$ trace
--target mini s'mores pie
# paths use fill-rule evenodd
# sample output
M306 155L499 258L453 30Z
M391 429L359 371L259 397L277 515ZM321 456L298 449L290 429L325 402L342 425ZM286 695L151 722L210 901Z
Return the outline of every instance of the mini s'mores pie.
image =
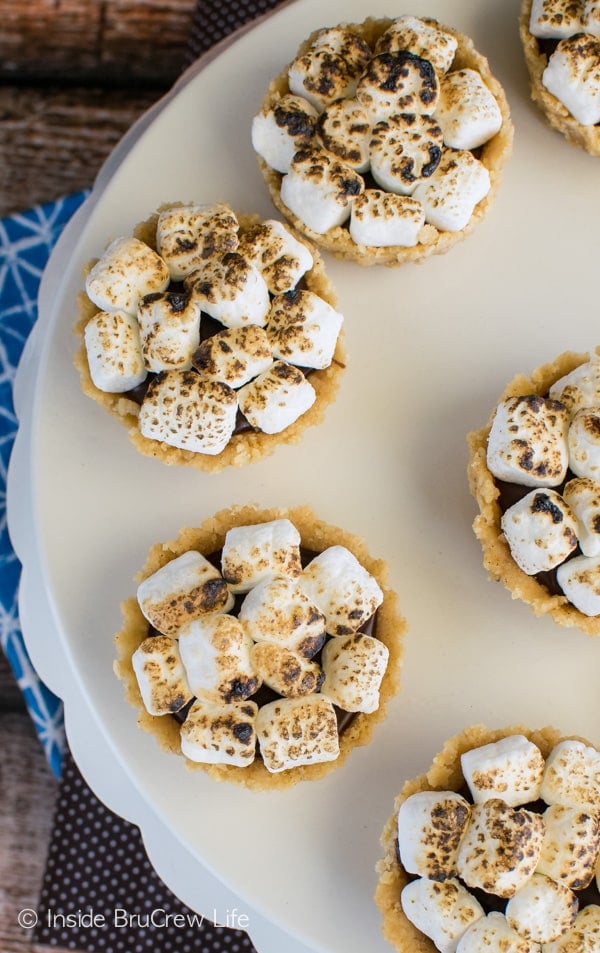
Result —
M354 747L368 742L398 686L405 621L398 612L396 595L387 587L387 567L370 556L361 540L318 519L307 506L284 511L245 506L219 512L200 527L184 529L176 540L154 546L149 555L135 597L123 604L124 625L116 637L115 673L125 684L127 700L138 710L140 726L156 736L163 749L183 756L187 767L206 770L217 780L230 780L251 788L286 787L304 779L317 779L342 763ZM344 567L345 578L327 572L319 581L317 594L322 610L302 582L314 562L333 550L338 553L334 566ZM328 619L343 620L349 615L353 630L330 635Z
M297 443L306 428L321 421L328 403L334 400L345 365L341 314L318 252L281 222L237 215L225 202L212 205L171 204L137 227L133 237L114 240L87 274L85 295L80 295L80 318L75 328L81 344L75 358L83 391L128 427L130 439L139 451L169 464L189 465L211 471L247 464L272 452L279 443Z
M293 62L274 79L252 124L251 141L275 206L304 235L333 254L366 265L377 263L396 265L446 251L482 220L495 198L502 170L512 150L513 130L504 91L469 38L431 18L405 15L392 19L375 19L316 30L302 43ZM412 201L400 201L397 196L412 197Z

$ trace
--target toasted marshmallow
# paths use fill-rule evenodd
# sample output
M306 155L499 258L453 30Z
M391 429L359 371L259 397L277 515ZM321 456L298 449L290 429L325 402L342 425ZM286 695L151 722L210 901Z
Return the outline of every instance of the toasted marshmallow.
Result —
M336 345L343 321L343 316L314 292L300 290L277 296L273 299L266 329L269 341L275 357L296 365L320 369L328 367L332 361Z
M353 199L364 190L364 183L361 177L348 165L341 162L334 156L320 149L307 148L298 151L293 158L289 173L283 177L281 184L281 197L286 206L306 225L316 233L322 234L334 227L341 225L349 218Z
M580 365L554 383L551 387L549 393L550 398L564 403L570 414L574 414L582 408L600 406L600 360L593 360Z
M117 238L110 244L100 259L95 264L87 276L85 285L87 294L91 301L104 311L125 311L135 316L140 298L147 294L164 291L169 283L169 271L163 259L145 243L134 237Z
M160 715L171 714L180 710L191 700L192 696L181 660L177 641L169 636L160 635L146 638L133 653L131 661L145 708L152 715Z
M543 813L545 833L537 871L566 886L573 890L578 890L588 886L594 877L596 861L600 850L600 813L553 803Z
M579 410L572 418L569 428L568 435L569 465L574 474L579 477L586 477L597 482L600 481L600 408L588 409Z
M272 366L249 383L239 390L239 405L241 411L251 425L266 433L272 434L281 432L303 415L313 404L316 398L316 392L301 370L283 361L276 361Z
M544 823L541 815L522 809L514 809L499 798L491 798L483 803L473 805L470 821L457 855L457 868L459 876L470 888L478 888L500 897L512 897L520 887L530 879L539 861L544 834Z
M456 948L456 953L482 953L483 949L487 953L541 953L541 949L537 944L533 945L509 926L505 916L499 912L491 912L470 926L461 938Z
M376 182L387 191L404 195L412 194L418 182L431 176L437 167L441 158L443 145L441 128L430 115L404 112L378 122L374 127L369 149L372 175Z
M505 913L509 925L526 939L545 944L558 938L571 927L576 917L578 906L577 897L570 889L554 881L542 874L535 873L508 902Z
M566 559L577 546L577 523L568 506L560 495L552 489L533 490L504 512L501 519L501 527L511 552L512 558L525 573L530 575L556 567Z
M288 173L293 155L299 148L312 144L316 133L316 121L319 113L305 98L291 95L284 95L268 111L259 113L253 118L251 130L251 139L254 150L262 157L269 167L281 173Z
M234 389L239 388L269 368L274 363L271 348L265 329L256 325L250 325L246 327L226 329L204 340L194 354L193 365L206 380L219 381Z
M181 727L181 748L183 755L193 762L213 764L224 764L245 767L254 761L256 748L256 737L255 728L258 706L252 700L240 701L225 705L221 703L215 704L202 697L196 700L190 709Z
M409 197L386 192L376 189L367 189L353 201L349 231L354 244L376 247L385 247L394 246L411 247L417 244L419 233L425 221L425 214L421 204Z
M181 627L193 620L212 613L228 612L233 606L234 600L224 580L216 567L197 551L191 550L173 559L140 583L137 590L137 601L143 614L153 627L163 634L175 636Z
M125 311L98 311L86 324L84 334L88 365L92 381L99 390L114 393L123 393L135 387L146 379L147 371L144 362L137 318Z
M239 618L251 638L256 642L267 642L292 651L303 657L312 658L322 647L326 639L325 617L311 602L298 584L295 571L291 576L278 576L264 579L256 584L246 595L239 609Z
M186 287L199 302L202 310L228 328L235 328L253 324L263 326L265 325L270 303L267 285L261 273L243 257L236 252L227 254L221 258L210 259L186 281Z
M229 703L246 699L257 691L261 684L251 660L252 641L236 617L226 614L215 614L188 622L179 632L179 649L190 687L194 694L217 703Z
M600 905L588 905L579 911L571 928L564 934L556 940L544 945L542 953L596 953L600 948Z
M580 33L569 38L561 40L549 59L542 76L542 85L563 104L577 122L585 126L600 123L600 38Z
M267 522L244 526L232 527L226 534L221 557L222 573L233 593L245 593L264 580L270 580L277 576L298 577L302 570L300 555L300 535L290 520L284 518Z
M179 206L165 209L159 214L156 235L158 249L168 266L172 280L180 281L202 266L209 257L219 257L237 249L239 223L233 210L223 202L212 205L195 205Z
M199 303L178 292L164 292L145 296L140 301L138 307L138 320L145 363L149 371L156 372L172 369L187 369L191 367L193 355L199 343L201 310Z
M296 698L282 698L263 706L258 713L256 728L260 750L265 767L272 773L311 764L336 760L339 754L339 741L335 711L331 702L320 693Z
M253 646L252 653L252 663L259 677L264 684L283 697L298 697L318 693L325 677L318 663L310 661L304 657L280 645L267 642L261 642Z
M467 225L476 206L488 194L491 184L488 169L468 151L460 150L445 150L437 168L429 179L420 181L413 194L414 198L421 202L424 208L426 221L441 230L452 231L460 231Z
M547 804L557 804L594 811L600 811L600 753L594 748L579 741L565 740L556 745L546 760L546 768L542 784L541 795Z
M462 69L446 74L440 83L440 97L435 113L435 119L441 128L445 145L455 149L474 149L482 145L494 136L502 127L502 115L496 100L484 82L479 72L472 69Z
M289 229L277 220L266 220L247 229L242 238L239 248L240 253L261 272L271 294L280 294L293 290L300 280L313 267L313 257L307 246L293 236Z
M577 522L577 533L579 544L583 554L588 557L600 556L600 487L595 481L583 478L570 480L565 486L563 492L563 497L569 506Z
M522 735L512 735L495 742L464 752L461 756L461 766L463 775L475 803L482 803L491 798L500 798L513 808L538 799L545 766L543 757L538 747Z
M367 65L371 56L370 47L362 38L348 30L338 27L319 31L308 51L293 62L288 71L288 84L291 92L305 98L320 112L335 100L354 96L357 82Z
M460 795L454 792L423 791L411 795L401 804L398 814L398 847L401 861L405 871L440 882L457 876L456 859L459 846L469 821L471 808L468 802Z
M487 455L487 466L494 476L504 481L532 487L538 486L547 487L560 485L565 476L568 465L568 447L567 442L568 414L565 406L557 401L533 395L506 398L496 409L488 440Z
M356 91L356 97L374 123L398 114L407 113L419 113L432 114L436 108L439 96L439 82L435 70L430 61L405 50L401 50L394 52L384 52L373 57L359 81Z
M381 641L363 633L356 633L350 636L331 639L325 645L322 655L322 663L325 679L322 690L337 706L345 711L371 713L379 708L379 691L389 658L389 650Z
M369 167L369 146L372 124L366 111L353 99L343 99L332 102L321 115L317 124L317 133L325 149L337 156L340 160L360 173L366 172Z
M590 617L600 615L600 556L589 557L585 556L577 556L557 568L557 581L567 599L583 614Z
M442 74L446 72L452 64L458 43L454 36L440 29L436 22L428 18L421 19L410 15L404 15L395 19L377 42L375 53L405 50L430 61L438 73Z
M187 451L215 455L221 453L234 433L237 411L237 394L225 384L202 379L194 370L186 371L167 371L156 377L150 385L140 408L138 423L140 432L144 436Z
M483 908L458 880L452 878L441 883L424 878L418 878L406 884L401 893L401 903L405 916L417 929L430 938L440 953L455 953L459 941L468 928L484 916Z
M529 26L530 33L538 38L559 39L571 36L582 29L581 20L581 3L570 0L533 0L531 7Z
M383 593L375 578L362 566L354 555L343 546L335 545L327 549L312 559L304 569L299 580L300 587L325 616L327 632L332 635L345 635L355 633L374 613L383 601Z
M583 5L583 9L581 19L581 28L583 32L592 35L596 37L600 37L600 6L597 0L584 0Z

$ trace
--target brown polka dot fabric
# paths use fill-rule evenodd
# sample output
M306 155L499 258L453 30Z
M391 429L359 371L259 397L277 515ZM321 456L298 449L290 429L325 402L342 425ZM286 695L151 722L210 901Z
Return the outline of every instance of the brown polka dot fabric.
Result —
M241 953L257 953L245 931L220 927L204 920L176 898L156 874L146 855L138 829L109 811L89 789L68 751L65 755L34 936L34 942L44 946L95 953Z
M198 0L194 14L189 42L189 60L192 61L231 33L271 10L280 5L283 0Z

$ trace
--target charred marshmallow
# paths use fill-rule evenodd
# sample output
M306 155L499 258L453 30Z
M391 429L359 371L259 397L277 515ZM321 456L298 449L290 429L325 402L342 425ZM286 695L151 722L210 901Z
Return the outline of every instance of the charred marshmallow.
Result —
M191 367L193 355L199 343L201 310L198 302L190 300L187 295L176 292L166 292L143 296L138 306L138 320L145 363L148 369L153 372L172 369L187 369Z
M316 399L316 392L300 369L282 361L276 361L272 366L239 390L239 406L241 411L251 425L268 434L279 433L292 424L312 406Z
M356 557L345 547L337 545L328 548L311 560L300 576L299 585L309 598L325 616L327 632L332 635L345 635L355 633L372 616L383 600L383 593L375 578L361 565Z
M309 228L320 235L332 228L343 224L350 217L352 200L364 190L364 182L355 170L324 150L315 148L306 148L298 151L293 158L289 173L283 177L281 184L281 197L287 208Z
M206 380L219 381L234 389L241 387L270 367L273 362L272 352L265 329L255 325L241 328L225 329L204 340L194 354L193 365Z
M239 247L239 252L261 272L271 294L281 294L292 290L313 265L313 257L306 245L294 237L291 233L280 221L268 220L251 227L245 232Z
M424 878L417 878L404 887L401 894L401 906L408 920L419 930L430 938L440 953L455 953L459 941L468 928L484 916L484 911L480 904L458 880L452 878L441 883Z
M464 752L461 756L461 764L462 772L472 797L475 803L482 803L491 798L502 798L511 808L538 800L545 764L543 757L538 747L522 735L513 735L495 742Z
M467 225L476 206L488 194L491 184L489 173L486 167L469 152L464 150L446 150L443 154L437 169L430 178L419 182L413 195L424 207L426 221L442 231L460 231Z
M160 635L146 638L138 647L132 655L132 664L145 708L150 714L159 716L176 712L182 708L191 700L192 696L181 660L177 641L169 636Z
M235 215L228 205L220 203L215 205L192 205L168 208L162 211L158 217L156 237L159 252L168 265L172 281L180 281L202 266L209 257L220 257L237 249L239 224Z
M99 309L107 311L125 311L135 316L140 298L149 293L165 291L169 283L169 272L165 263L159 255L143 242L136 238L128 237L117 239L110 244L102 256L92 268L87 277L85 285L88 297Z
M577 897L570 889L541 874L535 873L508 902L505 913L509 925L522 936L531 941L545 944L557 939L573 925L578 907Z
M241 327L253 324L263 326L266 322L270 301L267 285L261 273L241 255L236 252L225 254L222 258L210 259L187 279L186 286L194 298L198 300L203 311L229 328Z
M165 371L152 381L141 405L138 421L140 431L143 436L187 451L215 455L220 453L225 448L234 432L237 413L237 399L235 391L223 383L203 380L194 370L186 371Z
M560 495L552 489L545 490L533 490L512 506L506 510L501 519L501 527L511 552L512 557L522 571L529 575L554 568L564 561L577 546L577 523L568 506Z
M547 804L561 804L571 807L585 809L596 812L600 810L600 752L582 742L574 740L566 740L558 743L547 758L545 772L540 794Z
M569 463L570 468L576 476L600 482L600 408L590 409L586 408L578 411L572 418L568 433Z
M253 148L271 168L281 173L288 173L294 153L299 149L311 144L315 135L315 128L318 112L305 98L292 95L283 95L272 108L255 116L252 123L251 135Z
M140 338L138 323L135 316L123 310L109 312L105 311L98 311L86 324L84 334L89 369L92 381L99 390L108 392L121 393L128 391L144 381L147 375Z
M588 905L579 911L571 928L558 939L544 945L542 953L593 953L600 948L600 906L594 905Z
M411 247L417 244L419 233L425 222L424 211L420 203L407 196L403 196L374 189L367 189L353 201L349 230L351 238L356 244L374 247L385 247L394 246Z
M228 612L233 606L234 601L225 581L217 569L199 552L191 550L173 559L140 583L137 590L137 600L143 614L153 627L163 634L175 636L181 627L192 620L216 612Z
M357 633L349 636L331 639L323 646L322 663L325 679L322 690L339 708L351 712L373 713L379 706L379 689L386 670L389 654L388 648L379 640L363 633Z
M507 482L533 487L547 487L559 485L564 478L568 467L568 452L567 439L568 415L565 406L555 400L533 395L510 397L497 406L488 439L487 466L494 476Z
M252 641L247 635L238 619L228 614L218 614L195 620L185 625L179 632L179 645L181 657L191 690L194 694L218 703L229 703L246 699L257 691L261 683L254 670L251 660Z
M583 8L581 20L581 27L582 31L596 37L600 37L600 6L597 0L583 0Z
M600 38L580 33L560 41L550 58L542 76L542 82L545 88L563 104L577 122L585 126L600 123Z
M588 557L600 556L600 487L597 482L589 479L580 478L571 480L565 485L562 495L569 506L577 521L577 533L579 544L583 554Z
M478 71L471 69L463 69L448 73L440 82L440 97L435 113L435 119L441 128L445 145L455 149L476 149L490 139L500 130L502 123L502 115L496 100L484 82Z
M261 642L253 646L252 655L252 663L257 674L264 684L283 697L299 697L319 692L324 678L321 668L318 664L282 646L268 642Z
M263 762L269 772L276 773L305 765L335 760L339 754L339 741L336 715L332 703L319 693L298 698L279 699L265 705L259 710L256 726L258 740Z
M457 876L456 859L459 846L469 821L471 806L460 794L452 792L423 791L411 795L401 804L398 814L398 846L402 865L407 872L438 881L442 881Z
M317 124L318 135L325 149L337 156L340 160L360 173L366 172L369 167L369 145L372 127L368 114L354 99L342 99L331 104L321 115Z
M374 127L369 149L370 153L371 171L376 183L389 192L405 195L413 194L418 182L431 176L439 164L443 145L441 128L431 116L408 112L404 112L378 122Z
M357 81L367 66L372 52L368 45L362 38L348 30L338 27L319 31L309 49L292 63L288 71L288 84L291 92L305 98L321 113L332 101L355 95Z
M357 86L356 97L374 123L402 113L419 113L432 114L436 108L439 96L439 83L436 72L430 61L405 50L374 55Z
M324 615L314 606L299 586L298 579L287 576L278 576L260 581L246 595L240 607L239 618L248 633L255 642L267 642L292 651L306 658L312 658L323 646L326 635Z
M297 290L277 297L273 299L266 329L274 357L304 367L323 369L331 365L337 341L343 322L343 316L324 300L311 291Z
M181 748L183 755L193 762L213 764L222 764L245 767L254 761L256 746L255 726L258 707L253 701L249 700L224 705L213 703L203 698L195 701L191 707L181 727Z
M234 527L227 532L222 551L222 573L233 593L245 593L264 580L270 580L277 576L298 577L302 571L300 555L300 535L294 525L286 518L250 525Z
M456 953L486 953L541 953L541 949L537 944L533 945L509 926L505 916L499 912L490 912L489 914L470 926L460 940L456 949Z
M539 38L560 39L571 36L582 29L581 20L581 3L570 0L533 0L531 8L529 27L531 34Z
M580 409L600 406L600 361L594 360L580 365L554 383L551 387L549 393L550 398L561 402L566 406L570 414L574 414Z
M376 46L375 53L390 52L406 50L430 61L438 73L442 74L446 72L452 64L458 43L454 36L441 30L434 22L408 15L404 15L395 19L379 39Z
M595 813L579 808L574 808L554 803L543 813L545 832L541 855L536 870L574 890L578 890L588 886L594 877L596 861L600 850L600 813Z
M600 615L600 557L577 556L557 568L557 580L563 592L569 601L583 614L590 617Z

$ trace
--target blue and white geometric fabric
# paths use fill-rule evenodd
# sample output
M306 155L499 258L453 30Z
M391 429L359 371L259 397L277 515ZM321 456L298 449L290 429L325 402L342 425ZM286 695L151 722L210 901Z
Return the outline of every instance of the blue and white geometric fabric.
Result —
M0 219L0 642L18 682L53 772L59 776L64 744L64 728L62 704L39 679L28 657L18 620L17 595L20 573L20 565L10 543L7 527L6 504L6 487L8 463L17 428L12 396L12 388L16 369L26 340L37 317L37 295L42 274L51 252L64 227L85 198L88 192L80 192L55 202L33 208L24 212Z

